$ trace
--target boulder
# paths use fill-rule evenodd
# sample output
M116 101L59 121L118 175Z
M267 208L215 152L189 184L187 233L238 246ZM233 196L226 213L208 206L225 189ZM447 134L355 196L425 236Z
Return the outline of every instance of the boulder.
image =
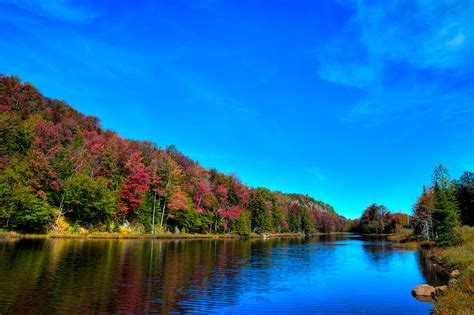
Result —
M412 291L412 294L415 296L430 296L435 293L436 289L434 287L427 284L417 285Z
M456 270L451 271L450 274L451 277L455 278L459 277L460 273L460 271L456 269Z

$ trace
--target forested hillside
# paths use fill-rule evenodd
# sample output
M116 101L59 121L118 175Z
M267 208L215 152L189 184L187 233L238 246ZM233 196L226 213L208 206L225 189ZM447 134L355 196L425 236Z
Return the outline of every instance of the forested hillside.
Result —
M151 142L125 139L112 131L102 129L97 118L80 113L62 101L44 97L32 84L22 83L17 77L0 76L0 228L27 231L75 232L81 230L114 232L124 230L140 232L158 231L212 233L222 233L233 232L241 234L273 232L322 232L339 231L345 228L346 220L335 213L331 206L307 196L274 192L264 188L249 188L233 175L226 175L214 169L207 169L184 155L173 146L163 149Z

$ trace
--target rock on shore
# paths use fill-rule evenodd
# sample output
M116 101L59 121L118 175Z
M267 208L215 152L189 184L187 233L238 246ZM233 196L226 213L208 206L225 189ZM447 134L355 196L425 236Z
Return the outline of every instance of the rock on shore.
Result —
M412 294L415 296L427 296L431 297L435 292L436 290L434 287L427 284L417 285L412 291Z

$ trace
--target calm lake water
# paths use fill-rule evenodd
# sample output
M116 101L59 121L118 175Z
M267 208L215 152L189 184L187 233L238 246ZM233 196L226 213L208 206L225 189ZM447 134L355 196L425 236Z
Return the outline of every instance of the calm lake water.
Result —
M418 301L411 296L411 289L418 284L427 282L437 284L438 280L430 270L425 253L395 249L389 243L376 239L366 240L354 235L333 235L306 239L238 240L94 240L39 239L0 240L0 314L45 313L204 313L257 314L261 313L362 314L428 314L433 306Z

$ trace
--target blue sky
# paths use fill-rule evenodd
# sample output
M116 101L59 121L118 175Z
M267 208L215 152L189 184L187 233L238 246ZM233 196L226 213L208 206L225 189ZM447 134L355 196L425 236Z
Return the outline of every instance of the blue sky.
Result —
M183 152L207 167L214 167L226 173L234 172L249 186L264 186L276 190L305 193L334 205L337 211L350 218L358 217L365 207L374 202L384 204L394 211L409 212L423 184L429 184L432 169L442 161L455 178L465 170L474 170L474 1L343 1L174 0L166 1L0 1L0 73L15 75L34 84L47 96L62 99L82 112L98 116L103 126L130 138L155 141L161 148L173 143Z

